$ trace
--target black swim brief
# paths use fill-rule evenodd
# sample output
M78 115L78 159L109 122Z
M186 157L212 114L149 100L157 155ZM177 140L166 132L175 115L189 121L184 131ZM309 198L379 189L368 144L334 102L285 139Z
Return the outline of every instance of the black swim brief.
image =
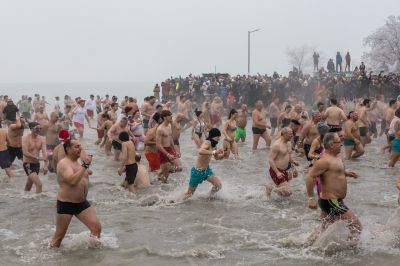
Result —
M271 127L273 128L277 128L278 126L278 118L270 118Z
M134 184L135 179L138 171L138 166L135 162L134 164L126 165L126 175L125 179L128 183L130 185Z
M10 147L9 145L8 150L10 157L11 163L13 163L17 157L20 160L22 160L23 156L22 148L20 147Z
M116 150L122 150L122 144L114 140L112 142L112 147Z
M261 135L265 133L264 132L267 130L265 129L258 128L256 127L252 127L252 132L253 134L257 134Z
M318 203L322 211L329 215L334 216L338 216L346 213L349 209L344 203L342 199L319 199Z
M329 132L335 133L336 132L340 132L342 129L343 128L339 125L326 124L330 127Z
M40 168L40 163L23 163L23 167L27 176L28 176L33 173L39 174Z
M360 136L362 137L366 137L367 136L367 132L368 132L366 127L359 127Z
M303 147L307 160L310 161L313 159L309 158L308 154L309 154L311 147L311 145L309 144L305 144L304 142Z
M64 202L57 200L57 214L62 214L77 215L79 214L86 209L90 207L90 203L86 200L85 201L80 203Z
M0 151L0 165L1 169L6 169L10 167L11 166L11 162L9 154L7 150L3 150L5 151Z

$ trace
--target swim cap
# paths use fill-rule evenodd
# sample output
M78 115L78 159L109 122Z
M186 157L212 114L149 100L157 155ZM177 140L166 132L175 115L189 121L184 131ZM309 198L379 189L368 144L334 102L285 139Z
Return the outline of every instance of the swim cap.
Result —
M317 125L317 129L320 135L324 135L329 132L330 128L327 124L323 122L319 122Z
M400 95L397 96L397 101L400 101Z
M66 129L60 131L58 136L60 137L58 138L65 142L66 141L68 140L70 136L68 130L64 130Z

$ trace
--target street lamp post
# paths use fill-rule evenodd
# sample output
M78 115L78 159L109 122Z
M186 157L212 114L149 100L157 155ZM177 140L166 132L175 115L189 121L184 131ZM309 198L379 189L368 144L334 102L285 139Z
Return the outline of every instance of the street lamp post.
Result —
M253 33L260 30L261 29L256 29L254 30L248 31L248 74L250 74L250 37L251 33Z

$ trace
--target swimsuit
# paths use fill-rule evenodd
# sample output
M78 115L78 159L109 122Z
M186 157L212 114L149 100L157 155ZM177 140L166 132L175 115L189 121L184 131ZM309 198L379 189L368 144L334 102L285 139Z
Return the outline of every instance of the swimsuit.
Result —
M349 209L344 203L342 199L319 199L318 203L322 211L329 215L334 216L338 216L346 213Z
M12 163L11 164L10 156L8 150L3 150L5 151L0 151L0 165L1 169L6 169L10 167Z
M116 150L122 150L122 144L114 140L112 142L112 147Z
M237 127L235 133L235 139L238 140L242 138L246 138L246 132L245 128Z
M393 138L392 145L392 151L395 152L400 153L400 140L399 138L395 138L394 140Z
M171 161L165 154L160 151L158 151L158 154L160 159L160 163L161 165L164 164L169 163ZM171 159L174 160L176 158L176 154L174 148L172 147L164 147L165 151L170 154L175 158Z
M362 137L366 137L367 136L367 132L368 132L366 127L359 127L360 135Z
M271 127L273 128L277 128L278 126L278 118L274 117L276 118L270 118Z
M10 147L9 145L8 150L8 152L10 156L10 160L12 164L15 160L17 157L20 160L22 160L23 156L22 147Z
M261 135L265 133L264 132L267 130L265 129L258 128L256 127L252 127L252 130L253 134L257 134Z
M134 184L135 179L138 171L138 167L137 163L133 163L135 164L126 165L125 167L126 171L126 175L125 179L128 183L130 185Z
M86 209L90 207L90 203L86 200L85 201L80 203L64 202L57 200L57 214L62 214L77 215L79 214Z
M354 140L350 139L344 139L344 146L356 146L356 144Z
M40 163L23 163L23 167L27 176L28 176L33 173L36 173L38 176L40 169Z
M202 136L202 132L203 132L205 127L205 123L203 122L197 122L197 123L194 129L194 132L197 136L198 134L198 136L200 140Z
M291 121L291 119L289 118L283 118L282 121L282 127L288 127Z
M330 127L329 133L330 132L334 133L336 132L340 132L342 129L343 128L339 125L326 124Z
M180 146L179 139L175 139L177 140L173 140L174 145L179 146Z
M204 181L208 179L208 177L213 176L214 174L211 168L209 166L205 169L200 169L193 167L192 166L191 172L189 184L189 187L194 188L195 188Z
M149 128L149 119L143 119L145 118L142 119L143 125L144 130L145 129Z
M147 151L145 152L145 156L149 163L150 171L156 171L160 169L160 161L158 153L155 153Z
M303 147L307 160L310 161L312 160L308 155L310 151L311 147L311 145L309 144L305 144L304 142Z
M289 170L291 168L291 164L290 161L286 170L284 170L277 168L283 175L281 178L278 178L277 174L274 171L270 166L269 172L271 177L273 181L276 185L277 186L281 185L282 183L290 181L289 180L289 174L287 170Z

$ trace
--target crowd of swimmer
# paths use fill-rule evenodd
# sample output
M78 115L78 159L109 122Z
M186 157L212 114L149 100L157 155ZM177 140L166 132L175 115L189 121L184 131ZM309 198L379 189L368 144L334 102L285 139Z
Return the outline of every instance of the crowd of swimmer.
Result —
M276 96L266 108L262 100L255 101L254 110L248 110L247 104L241 104L239 109L226 108L220 97L207 96L202 104L193 103L189 94L177 95L175 101L158 102L159 92L155 91L155 95L146 97L143 104L139 107L135 98L126 96L122 101L108 95L104 98L92 95L87 99L65 96L63 104L56 96L49 118L46 111L48 103L43 96L35 95L32 102L26 94L16 103L5 95L0 98L0 116L4 129L0 129L0 162L7 175L12 177L12 165L16 159L21 160L27 177L25 191L30 191L34 184L37 193L41 193L40 168L43 161L43 175L50 171L55 173L60 186L57 199L56 231L51 242L51 247L59 247L71 220L74 215L88 227L93 236L100 237L101 225L93 208L87 200L89 177L91 173L92 155L86 153L78 140L84 137L86 122L89 128L97 131L96 145L120 164L116 172L125 176L121 185L130 192L151 186L148 172L155 172L160 182L167 183L170 174L182 170L180 142L181 133L189 129L193 143L197 150L197 161L191 169L188 188L181 200L191 197L200 183L207 181L211 183L210 198L221 189L222 183L210 166L211 159L222 160L233 156L235 160L240 157L238 142L246 142L248 117L251 117L252 149L257 150L260 139L264 140L268 156L270 182L266 186L267 196L273 193L287 198L293 193L289 182L298 175L296 157L306 157L309 163L306 180L309 207L315 209L318 203L321 210L322 229L308 237L306 244L312 244L321 232L336 220L345 220L351 233L348 238L356 241L362 229L360 221L343 202L347 191L347 177L357 178L357 173L345 170L342 158L349 160L362 156L371 139L386 135L388 144L382 149L391 153L390 166L394 166L400 157L400 95L396 100L384 101L384 96L380 95L374 99L360 99L350 101L331 99L327 102L317 101L312 108L299 99L290 98L283 102ZM142 150L148 162L148 168L140 164L141 157L137 152ZM345 148L344 157L340 151L343 144ZM223 137L222 147L217 145ZM29 128L29 133L24 134L25 128ZM221 120L225 113L228 119ZM400 190L400 179L397 185Z
M284 102L288 98L293 96L309 105L327 98L327 97L352 99L373 96L380 94L389 99L397 97L400 93L400 74L380 71L379 73L367 70L363 62L360 66L355 67L353 71L343 72L328 72L321 68L312 75L303 73L295 68L286 75L279 75L276 71L271 75L240 75L232 76L228 74L205 74L201 76L190 75L186 77L172 77L165 80L159 85L155 86L154 91L156 98L165 101L171 100L174 101L177 95L184 94L189 95L198 102L203 103L207 97L213 96L217 96L221 98L226 108L233 108L240 107L241 103L252 107L257 100L261 99L266 106L270 104L274 98L279 98L280 102Z

